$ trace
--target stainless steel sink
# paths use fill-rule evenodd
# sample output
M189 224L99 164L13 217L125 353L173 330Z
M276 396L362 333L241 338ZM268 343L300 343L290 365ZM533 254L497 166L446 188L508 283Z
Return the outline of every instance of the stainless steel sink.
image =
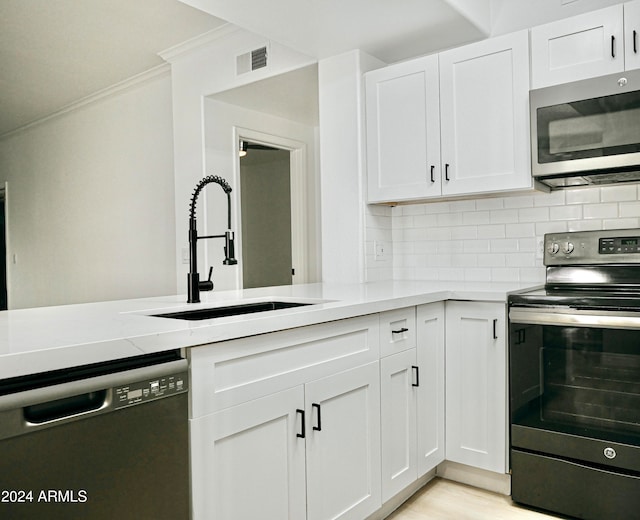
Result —
M185 320L202 320L269 311L291 308L302 306L311 305L311 303L275 301L268 301L266 302L257 302L227 306L204 308L182 311L158 314L154 314L151 316Z

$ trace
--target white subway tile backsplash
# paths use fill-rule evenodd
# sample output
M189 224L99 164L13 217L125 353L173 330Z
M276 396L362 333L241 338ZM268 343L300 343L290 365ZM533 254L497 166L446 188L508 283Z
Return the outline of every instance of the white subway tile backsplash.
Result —
M500 254L491 253L487 254L478 255L477 259L479 267L484 267L488 268L495 267L502 267L506 265L506 255Z
M505 227L505 235L507 238L530 237L535 236L535 223L519 223L517 224L507 224Z
M564 206L560 206L550 207L549 212L549 216L551 220L575 220L582 219L583 215L582 206L580 205L566 205Z
M465 271L465 281L476 281L487 282L491 281L491 268L466 268Z
M397 210L403 215L425 215L425 205L419 204L421 205L408 205L398 206L393 210Z
M500 223L510 223L518 221L518 209L501 209L499 210L494 210L490 212L491 223L495 224Z
M583 206L584 214L584 218L589 219L593 218L595 219L612 218L616 218L618 215L618 210L619 206L615 203L602 203L598 204L588 204Z
M493 268L491 271L491 275L492 281L507 282L520 281L520 272L518 268L506 267L504 268Z
M541 236L547 233L554 233L568 231L568 226L567 222L563 221L554 221L550 222L539 222L535 224L536 232L536 236Z
M568 190L565 197L566 201L566 204L589 204L596 203L600 202L600 188L581 188L583 189Z
M483 226L473 226L468 225L464 226L453 227L451 230L451 235L452 239L473 239L479 237L479 228Z
M478 238L506 238L505 228L505 224L496 224L494 225L482 225L477 227L477 234Z
M510 239L495 239L491 240L490 245L490 251L496 253L512 253L518 251L518 239L508 238Z
M482 224L489 224L491 221L491 211L475 211L471 212L467 212L463 213L463 224L473 224L477 225Z
M538 238L519 238L518 241L518 250L521 252L531 253L532 252L536 253Z
M640 227L640 186L625 185L575 189L546 193L435 202L393 207L368 207L366 216L367 280L381 280L392 276L396 279L491 281L525 282L534 285L544 283L545 269L536 253L539 238L547 233L573 231ZM391 240L392 262L376 262L372 252L373 240Z
M535 208L523 208L518 210L518 219L515 221L524 222L532 222L549 221L549 207L537 207Z
M506 259L505 265L508 267L533 267L536 265L536 261L535 254L521 252L512 254L506 256L505 261Z
M518 208L533 207L534 203L534 196L513 196L511 197L506 197L504 200L504 208Z
M549 193L542 193L534 195L534 206L551 206L564 205L566 202L565 191L562 190Z
M618 229L639 228L639 218L627 218L625 219L607 219L603 220L603 229Z
M635 185L622 185L618 186L606 186L600 188L601 200L603 202L610 202L633 201L637 200L637 189Z
M584 231L599 230L603 229L601 220L597 220L592 220L570 221L567 224L568 229L566 230L571 232L578 231Z
M437 226L458 226L463 224L463 217L462 213L442 213L437 215Z
M504 208L504 198L487 198L485 199L480 199L476 200L476 210L485 210L500 209Z
M640 218L640 202L622 202L619 206L620 217L633 217Z
M478 239L476 240L470 240L464 241L464 253L490 253L490 241L486 239Z

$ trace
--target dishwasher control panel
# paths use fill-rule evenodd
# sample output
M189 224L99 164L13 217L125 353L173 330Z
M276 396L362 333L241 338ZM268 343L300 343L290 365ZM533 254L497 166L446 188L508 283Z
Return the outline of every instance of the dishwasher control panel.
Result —
M185 392L188 390L188 371L170 374L117 386L113 388L113 407L116 409L141 403Z

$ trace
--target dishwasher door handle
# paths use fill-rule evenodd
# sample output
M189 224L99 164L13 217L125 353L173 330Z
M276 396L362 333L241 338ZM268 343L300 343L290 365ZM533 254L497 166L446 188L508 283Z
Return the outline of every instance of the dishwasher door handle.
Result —
M112 391L110 390L101 390L49 401L28 406L23 407L23 417L27 427L34 426L42 426L50 424L60 424L79 417L101 412L110 407L112 400Z

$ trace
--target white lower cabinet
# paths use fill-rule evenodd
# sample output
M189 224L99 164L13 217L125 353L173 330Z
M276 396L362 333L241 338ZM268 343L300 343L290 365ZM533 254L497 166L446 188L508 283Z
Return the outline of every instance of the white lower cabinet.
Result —
M450 301L446 303L446 335L447 339L446 360L446 459L452 461L499 473L506 474L507 410L507 370L505 312L505 303Z
M416 309L417 327L417 343L416 347L382 358L380 363L381 391L382 479L382 499L384 503L444 460L444 304L439 302L420 306Z
M506 372L505 304L498 303L447 301L406 308L191 349L191 420L192 507L194 520L253 520L257 518L287 520L363 520L379 510L388 501L446 459L490 471L506 473Z
M380 414L378 361L261 398L191 421L192 455L194 482L194 518L216 520L254 520L258 518L300 520L326 520L330 519L361 520L380 508Z
M301 414L295 411L304 407L304 389L301 386L232 407L191 421L191 430L193 509L193 518L214 520L271 518L276 519L304 519L306 514L305 475L305 441L297 436L302 429Z
M307 520L341 519L346 520L362 520L381 507L380 478L380 409L379 362L369 364L305 384L305 407L307 419L306 437L307 477ZM303 517L291 516L292 520Z
M380 454L379 315L369 315L198 347L190 350L191 390L190 423L192 478L192 508L194 520L254 520L258 518L285 520L361 520L381 508Z

